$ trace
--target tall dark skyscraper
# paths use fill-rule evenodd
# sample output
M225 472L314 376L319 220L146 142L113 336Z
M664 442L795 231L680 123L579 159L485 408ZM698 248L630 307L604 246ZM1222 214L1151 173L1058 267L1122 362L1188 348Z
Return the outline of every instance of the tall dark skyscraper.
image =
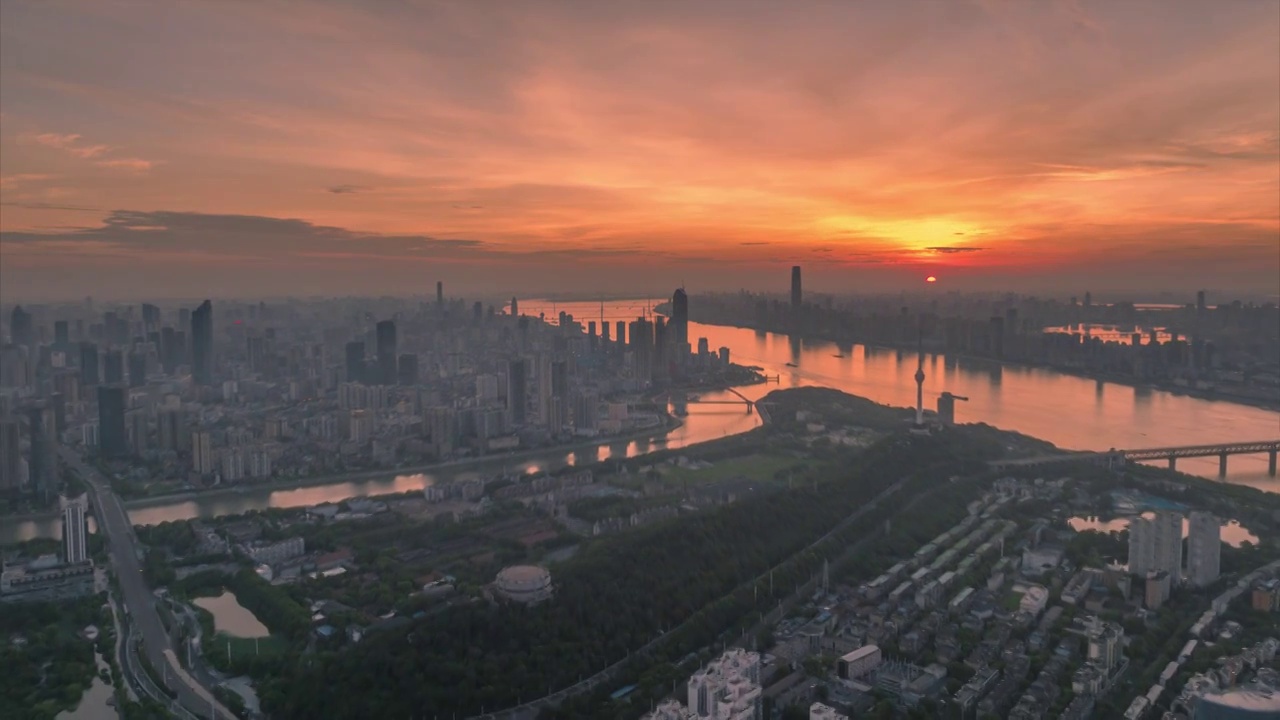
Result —
M70 343L69 332L69 325L67 321L63 320L59 320L54 322L54 343L57 348L62 349L68 348Z
M513 296L511 300L510 308L511 314L514 318L519 316L518 302L517 298Z
M160 326L160 309L156 306L145 302L142 306L142 312L143 330L144 334L159 330Z
M98 385L100 380L98 347L95 343L83 342L80 346L80 382L82 386Z
M798 308L802 303L801 266L793 266L791 272L791 307Z
M19 489L21 482L21 434L20 425L17 419L9 416L0 416L0 492L14 491Z
M350 341L345 346L345 365L347 382L364 382L365 376L365 344L360 341Z
M205 300L191 315L192 343L192 373L194 381L201 385L211 385L213 381L213 368L214 364L213 349L213 321L211 301Z
M437 301L437 305L443 306L444 302L444 298L443 281L437 281L436 290Z
M377 380L379 384L390 385L397 384L397 338L395 322L387 320L376 323Z
M31 449L28 473L31 485L33 491L47 498L51 492L55 490L58 483L56 421L52 408L43 403L27 409L28 414Z
M669 326L669 333L676 348L681 348L688 343L688 297L684 289L680 288L673 293L672 300L672 308Z
M19 305L12 309L10 324L10 333L13 344L23 346L32 346L34 342L34 330L32 316Z
M119 350L108 350L103 355L103 381L105 385L118 384L124 382L124 376L125 370L123 353Z
M101 456L109 458L126 457L129 453L125 420L125 389L117 385L103 385L98 387L99 436L99 447Z
M616 331L616 341L619 346L625 346L627 341L627 334L626 330L627 326L626 322L622 320L618 320L615 325Z
M523 425L526 421L527 395L527 370L525 360L520 358L509 360L507 370L507 406L510 413L512 423L516 425Z

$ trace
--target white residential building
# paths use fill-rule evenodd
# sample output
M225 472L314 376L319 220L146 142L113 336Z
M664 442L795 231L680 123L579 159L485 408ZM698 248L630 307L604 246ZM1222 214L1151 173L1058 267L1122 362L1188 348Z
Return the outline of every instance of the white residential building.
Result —
M815 702L810 706L809 716L809 720L849 720L847 716L830 707L819 702Z
M1207 512L1191 512L1189 520L1189 527L1187 557L1187 577L1190 584L1199 587L1206 586L1216 581L1220 574L1221 537L1221 526L1217 517Z
M734 647L693 675L688 682L688 706L694 718L714 720L760 720L762 691L760 684L760 654Z
M1161 511L1155 513L1153 518L1140 517L1132 520L1129 527L1129 571L1142 577L1153 571L1165 571L1175 580L1181 576L1182 562L1182 515L1173 512Z

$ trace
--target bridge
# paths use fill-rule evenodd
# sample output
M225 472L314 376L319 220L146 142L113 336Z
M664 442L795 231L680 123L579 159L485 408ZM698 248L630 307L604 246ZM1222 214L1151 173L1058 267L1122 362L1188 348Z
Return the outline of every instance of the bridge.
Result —
M1245 442L1124 450L1113 449L1102 452L1084 452L1049 455L1018 459L1008 459L993 461L989 464L996 469L1007 469L1038 466L1071 462L1093 462L1111 467L1128 462L1147 462L1155 460L1167 460L1170 470L1176 469L1177 460L1181 458L1219 457L1219 476L1226 476L1229 455L1254 454L1266 453L1269 457L1268 472L1271 477L1277 476L1277 456L1280 452L1280 440L1265 441Z

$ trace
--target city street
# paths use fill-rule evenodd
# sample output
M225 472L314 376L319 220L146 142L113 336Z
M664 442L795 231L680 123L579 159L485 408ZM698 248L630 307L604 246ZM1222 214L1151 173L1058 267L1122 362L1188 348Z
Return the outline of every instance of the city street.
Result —
M99 529L108 539L110 557L119 581L127 621L131 626L131 632L141 637L141 651L169 688L177 693L177 702L197 717L213 716L214 720L233 720L236 716L215 700L209 690L201 685L177 664L171 642L155 606L155 598L144 577L138 555L138 544L127 514L103 477L70 450L62 449L62 460L89 485Z

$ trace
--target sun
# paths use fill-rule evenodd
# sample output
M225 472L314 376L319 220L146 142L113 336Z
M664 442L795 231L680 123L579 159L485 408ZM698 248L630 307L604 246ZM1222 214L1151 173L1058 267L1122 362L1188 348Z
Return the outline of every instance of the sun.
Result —
M937 282L937 278L931 275L926 278L926 282L929 283L935 283Z

